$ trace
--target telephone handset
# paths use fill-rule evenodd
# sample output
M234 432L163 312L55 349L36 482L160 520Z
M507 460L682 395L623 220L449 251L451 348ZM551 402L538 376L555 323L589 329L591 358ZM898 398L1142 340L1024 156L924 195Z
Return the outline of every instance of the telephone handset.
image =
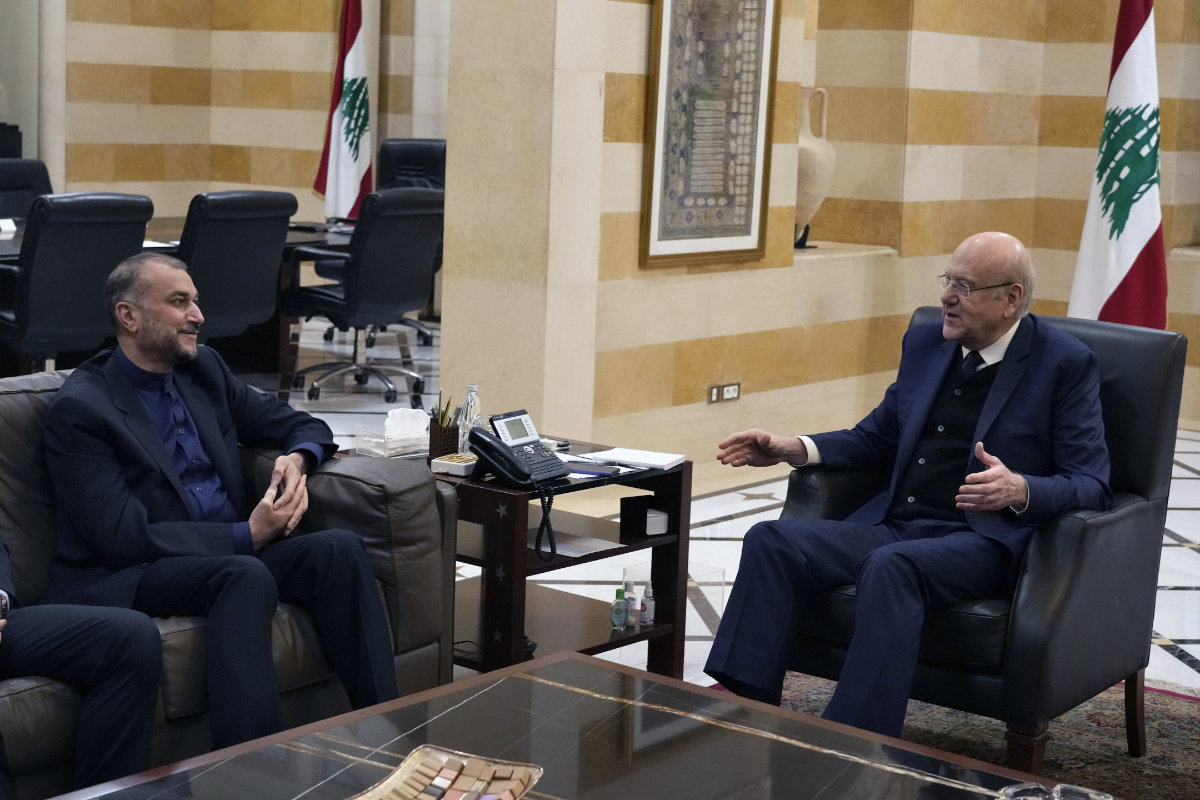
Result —
M493 416L491 422L496 435L479 427L471 429L468 440L471 450L480 458L471 477L479 480L490 471L500 482L519 488L530 488L549 480L567 476L570 472L569 467L543 444L527 412L521 410Z
M571 469L542 443L527 411L521 410L493 416L490 421L495 434L478 427L471 428L468 438L470 450L479 457L470 479L482 480L490 471L499 482L519 488L533 488L541 501L542 517L535 541L535 550L540 560L551 561L556 555L557 551L550 515L553 499L553 491L548 482L553 479L569 475ZM547 554L542 549L543 534L548 539L550 548Z

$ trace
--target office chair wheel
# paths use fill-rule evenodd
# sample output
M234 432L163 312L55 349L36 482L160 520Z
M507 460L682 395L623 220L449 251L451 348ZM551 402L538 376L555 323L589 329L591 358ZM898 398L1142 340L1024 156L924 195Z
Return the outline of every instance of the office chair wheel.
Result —
M364 372L362 373L356 373L354 376L355 383L360 386L367 385L369 378L369 374Z
M410 397L410 404L412 408L417 409L423 409L423 402L421 394L411 394Z
M334 326L328 326L323 333L323 340L326 342L332 342L334 337L334 333L335 329Z
M433 337L431 333L418 332L418 339L419 343L423 346L432 346L433 342Z
M385 402L390 403L394 403L397 398L397 391L391 390L385 392L384 396Z
M301 374L295 374L292 380L292 389L303 389L305 384L305 377Z
M411 393L415 396L419 395L424 392L425 384L424 379L415 379L411 388Z
M319 399L320 393L320 388L315 385L311 385L307 393L308 399L314 401Z
M365 342L365 347L370 348L375 347L376 337L375 333L371 332L366 335Z

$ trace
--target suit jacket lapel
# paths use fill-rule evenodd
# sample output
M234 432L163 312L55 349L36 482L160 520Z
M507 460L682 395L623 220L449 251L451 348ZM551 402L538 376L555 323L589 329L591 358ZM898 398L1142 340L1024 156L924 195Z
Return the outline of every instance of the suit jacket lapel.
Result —
M191 374L182 370L174 370L175 382L194 422L202 445L235 508L240 514L246 506L244 493L239 473L234 467L229 450L227 449L211 405L193 382Z
M104 372L113 401L114 408L123 415L125 424L150 460L157 466L174 488L186 508L188 501L185 489L158 434L152 426L147 411L120 367L114 352L105 365Z
M1019 323L1018 329L1009 345L1001 362L977 423L974 438L976 442L986 441L986 437L993 424L1021 381L1027 368L1027 359L1030 350L1035 322L1030 316L1026 316ZM975 458L973 446L969 462Z

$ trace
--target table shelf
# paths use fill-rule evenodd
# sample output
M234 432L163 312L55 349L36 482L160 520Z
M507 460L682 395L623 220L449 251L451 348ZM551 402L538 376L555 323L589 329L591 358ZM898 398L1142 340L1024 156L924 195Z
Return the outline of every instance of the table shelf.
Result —
M538 653L566 649L595 654L644 640L648 643L647 666L650 671L682 677L692 465L689 460L667 470L647 470L598 479L570 479L554 489L557 494L616 484L654 495L656 507L668 510L672 526L667 534L622 536L618 522L562 510L550 511L555 530L563 534L564 550L569 536L581 536L612 543L613 547L572 556L560 554L543 562L529 543L529 531L536 531L542 512L535 492L488 481L437 476L455 487L458 498L457 560L480 567L481 577L457 583L455 638L477 640L479 653L455 655L455 663L484 671L511 665L528 658L523 645L527 636L538 643ZM656 625L613 633L608 614L610 603L583 597L527 582L529 577L642 550L650 553L650 576L656 591ZM596 446L582 445L584 453Z

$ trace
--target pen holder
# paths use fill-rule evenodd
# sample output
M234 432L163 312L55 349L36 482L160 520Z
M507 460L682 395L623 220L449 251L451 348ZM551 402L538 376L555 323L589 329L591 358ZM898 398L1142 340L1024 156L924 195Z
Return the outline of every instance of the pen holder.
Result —
M431 418L429 429L429 460L448 454L457 453L459 432L457 427L443 427L438 418Z

